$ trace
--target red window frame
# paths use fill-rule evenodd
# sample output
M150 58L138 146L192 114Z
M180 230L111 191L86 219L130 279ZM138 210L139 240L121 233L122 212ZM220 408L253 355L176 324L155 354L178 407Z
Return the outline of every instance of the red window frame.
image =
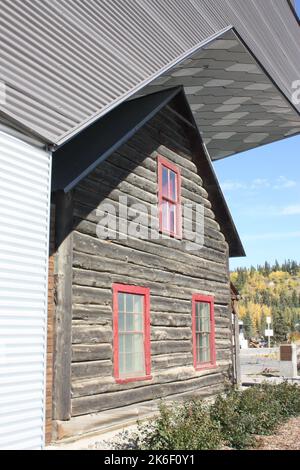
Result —
M216 360L215 337L215 328L214 305L214 297L200 294L194 294L192 298L192 325L193 347L193 351L194 367L196 370L200 370L214 368L216 367ZM207 303L210 305L210 332L211 330L210 339L210 362L202 363L197 363L196 342L196 303L200 302Z
M158 199L159 221L159 229L160 233L166 234L174 238L182 239L182 220L181 197L181 173L179 168L174 164L170 162L166 159L159 155L157 160L158 168ZM175 173L177 178L176 193L176 198L174 201L170 198L163 195L163 180L162 182L163 170L162 172L163 167L167 168ZM163 201L166 201L174 205L176 209L175 213L176 215L176 220L175 231L169 231L163 228L162 209ZM170 188L170 181L169 186Z
M150 289L148 288L122 284L113 284L113 347L114 369L114 376L117 383L126 383L138 381L148 380L152 379L151 372L151 356L150 333ZM145 376L141 377L120 377L119 370L119 346L118 323L119 316L118 313L118 293L123 293L141 295L144 297L144 343L145 365Z

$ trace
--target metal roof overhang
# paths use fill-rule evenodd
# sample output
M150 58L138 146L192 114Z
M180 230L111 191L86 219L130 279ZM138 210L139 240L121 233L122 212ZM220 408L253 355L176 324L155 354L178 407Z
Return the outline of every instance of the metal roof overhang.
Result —
M300 78L300 29L296 17L287 0L175 0L128 0L92 2L79 2L75 0L39 0L26 2L9 0L1 3L0 94L0 114L30 134L37 136L47 143L60 146L154 81L171 70L190 55L199 52L208 43L234 28L280 89L291 105L292 83ZM256 85L254 69L228 70L223 63L227 76L234 75L233 80L239 83L239 72L253 75L248 86ZM235 65L233 49L225 50L222 46L221 51L230 64ZM284 134L297 130L298 122L291 118L292 126L286 127ZM262 135L256 136L251 135L251 140L266 142ZM233 83L228 83L228 94L235 92ZM215 71L204 70L203 79L211 77L204 73ZM300 113L300 102L295 106ZM244 145L235 145L243 151ZM223 151L232 152L232 147ZM5 95L3 100L3 84ZM269 121L269 117L261 121Z
M210 156L212 160L217 160L292 136L300 133L300 114L294 105L286 98L246 46L233 28L192 53L145 87L139 94L143 95L179 85L183 86L195 119Z

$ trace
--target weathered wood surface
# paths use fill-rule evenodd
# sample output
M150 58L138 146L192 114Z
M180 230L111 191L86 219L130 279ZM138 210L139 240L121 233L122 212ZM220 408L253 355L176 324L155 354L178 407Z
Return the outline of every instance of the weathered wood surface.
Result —
M147 388L150 384L151 386L158 385L163 386L174 382L178 382L182 383L186 380L196 379L201 380L205 383L208 379L210 383L215 381L217 384L224 376L228 368L228 363L219 366L215 371L205 371L193 373L193 368L190 366L182 366L169 368L165 367L156 370L151 382L146 381L142 382L137 382L117 384L114 379L110 376L102 378L99 377L95 379L91 378L81 378L73 380L72 394L73 398L103 394L101 393L115 392ZM166 359L168 355L160 357ZM179 356L179 354L175 354L175 358ZM173 359L169 356L169 360Z
M169 396L205 395L222 389L231 363L230 314L230 294L227 264L227 244L212 210L208 195L196 166L187 131L180 120L169 110L161 113L79 184L74 191L74 211L72 291L73 302L72 321L72 417ZM193 202L204 206L204 246L198 251L187 251L184 241L167 238L155 240L142 240L138 238L129 238L125 240L99 240L96 233L98 220L97 209L104 203L110 203L116 208L120 196L126 196L129 205L143 203L148 214L153 205L157 206L157 157L158 153L180 166L182 179L182 202ZM149 287L151 292L151 337L152 381L117 384L113 376L112 311L112 284L115 282ZM200 372L194 371L192 351L191 302L193 292L215 296L216 346L218 366L215 370ZM150 219L143 227L147 228L154 218Z
M215 374L207 376L189 378L185 377L184 380L180 379L180 370L178 370L178 375L174 382L165 382L163 386L160 384L150 384L139 387L117 392L109 392L91 396L72 399L72 410L74 417L83 414L96 412L100 409L104 410L119 407L121 403L124 406L135 403L158 399L180 393L198 391L202 387L212 385L214 386L223 382L224 378L222 374Z
M57 194L56 201L56 246L58 247L56 255L56 298L55 327L55 337L53 382L54 386L53 393L53 419L66 420L70 419L71 413L71 362L72 312L72 275L73 253L73 194L71 192L67 194L61 193Z

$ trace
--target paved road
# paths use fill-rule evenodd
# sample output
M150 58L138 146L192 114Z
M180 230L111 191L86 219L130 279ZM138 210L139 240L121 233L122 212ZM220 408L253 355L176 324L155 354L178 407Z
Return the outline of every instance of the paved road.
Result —
M244 349L240 351L241 370L242 376L249 376L254 375L261 374L264 370L269 369L278 373L279 371L279 348L258 348L260 349L251 348L249 349Z

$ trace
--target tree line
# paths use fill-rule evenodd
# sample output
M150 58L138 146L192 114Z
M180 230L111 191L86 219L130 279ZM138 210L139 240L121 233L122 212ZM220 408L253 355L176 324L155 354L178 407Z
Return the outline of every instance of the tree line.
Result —
M266 319L269 315L272 320L272 327L274 331L273 342L278 343L283 342L289 339L300 339L300 263L293 260L288 260L281 264L277 261L273 264L266 262L262 265L256 267L252 266L249 268L239 268L231 274L231 279L241 295L240 307L239 308L241 321L243 319L245 335L247 339L264 336L266 325Z

